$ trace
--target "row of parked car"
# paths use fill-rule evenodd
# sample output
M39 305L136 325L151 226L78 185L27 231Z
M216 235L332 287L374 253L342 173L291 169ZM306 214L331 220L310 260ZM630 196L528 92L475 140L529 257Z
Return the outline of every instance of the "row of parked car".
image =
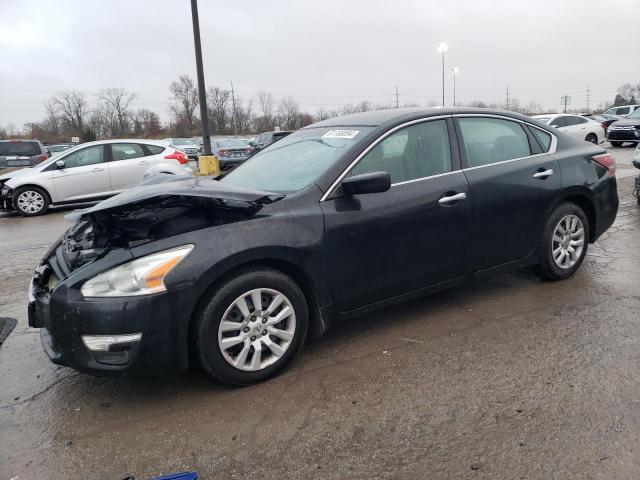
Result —
M85 143L80 145L66 144L43 146L38 140L0 140L0 167L32 167L0 175L0 210L14 210L25 216L41 215L51 206L95 202L121 192L137 184L147 175L157 173L193 175L188 160L196 160L202 151L201 139L197 138L168 138L160 140L109 140ZM576 139L600 145L606 138L615 148L626 142L640 144L640 106L613 107L621 113L628 110L626 118L610 112L587 115L563 114L537 115L533 117ZM213 154L217 156L222 170L227 171L242 163L256 153L292 133L288 131L263 132L253 138L215 138L211 140Z

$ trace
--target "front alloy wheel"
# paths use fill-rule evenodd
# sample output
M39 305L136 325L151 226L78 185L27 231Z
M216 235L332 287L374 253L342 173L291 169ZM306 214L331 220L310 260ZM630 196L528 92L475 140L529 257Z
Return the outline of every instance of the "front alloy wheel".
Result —
M296 325L296 319L295 312L290 300L282 293L276 290L268 289L254 289L239 296L226 310L220 323L218 331L218 345L225 360L235 368L246 371L255 371L262 370L273 364L286 353L290 346L295 333Z
M24 187L26 188L17 189L14 194L13 201L14 208L21 216L34 216L42 214L46 212L49 206L49 200L47 194L42 189L35 187Z
M306 337L308 322L308 309L305 296L296 282L281 271L261 266L245 267L219 284L213 285L210 292L206 294L196 315L191 333L194 352L204 370L217 380L234 385L246 385L264 380L276 374L292 359L302 346Z

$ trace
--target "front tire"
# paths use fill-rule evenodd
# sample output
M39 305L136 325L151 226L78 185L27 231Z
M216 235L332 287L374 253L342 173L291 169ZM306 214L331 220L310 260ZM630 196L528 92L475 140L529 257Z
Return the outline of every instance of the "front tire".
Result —
M35 216L44 214L48 210L50 202L48 195L42 188L32 186L17 188L14 193L12 203L15 211L22 216Z
M583 210L577 204L566 202L558 206L549 217L545 226L540 245L541 260L537 270L544 279L555 281L564 280L572 276L579 268L586 254L589 236L589 223Z
M196 315L194 332L195 348L199 362L208 374L221 382L236 385L247 385L268 379L285 367L301 348L306 337L308 324L308 307L303 292L291 278L279 271L262 267L255 267L242 271L225 281L210 297Z

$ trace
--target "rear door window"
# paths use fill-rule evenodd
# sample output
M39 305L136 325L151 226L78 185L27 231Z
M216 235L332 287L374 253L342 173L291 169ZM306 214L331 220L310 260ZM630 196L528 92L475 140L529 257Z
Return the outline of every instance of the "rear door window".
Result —
M350 175L380 171L388 172L393 184L450 172L452 167L448 130L445 120L434 120L405 127L395 132L376 145L370 152L365 155L355 167L351 170Z
M113 161L126 160L133 159L145 156L145 154L141 146L138 144L129 143L131 144L111 144L112 153L112 157Z
M469 167L477 167L508 160L530 156L532 154L527 135L520 123L508 120L484 117L473 118L463 117L458 120L464 143L464 147Z
M618 115L625 115L629 113L630 111L630 107L621 107L617 108L615 113Z
M0 142L0 156L34 156L41 155L42 153L39 142L35 142L21 141L17 142L10 141L8 142Z

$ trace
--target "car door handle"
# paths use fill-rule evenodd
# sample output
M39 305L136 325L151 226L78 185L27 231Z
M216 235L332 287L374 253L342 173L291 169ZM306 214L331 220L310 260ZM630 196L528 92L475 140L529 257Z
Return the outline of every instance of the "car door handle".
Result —
M548 170L540 171L539 171L533 174L533 177L536 178L543 178L543 179L549 176L553 175L554 171L553 169L546 169Z
M149 164L150 162L147 160L143 160L139 162L139 165Z
M91 170L95 172L102 171L105 169L103 167L95 167Z
M462 192L464 193L453 194L455 195L445 196L443 197L438 200L439 204L444 205L466 199L466 193Z

